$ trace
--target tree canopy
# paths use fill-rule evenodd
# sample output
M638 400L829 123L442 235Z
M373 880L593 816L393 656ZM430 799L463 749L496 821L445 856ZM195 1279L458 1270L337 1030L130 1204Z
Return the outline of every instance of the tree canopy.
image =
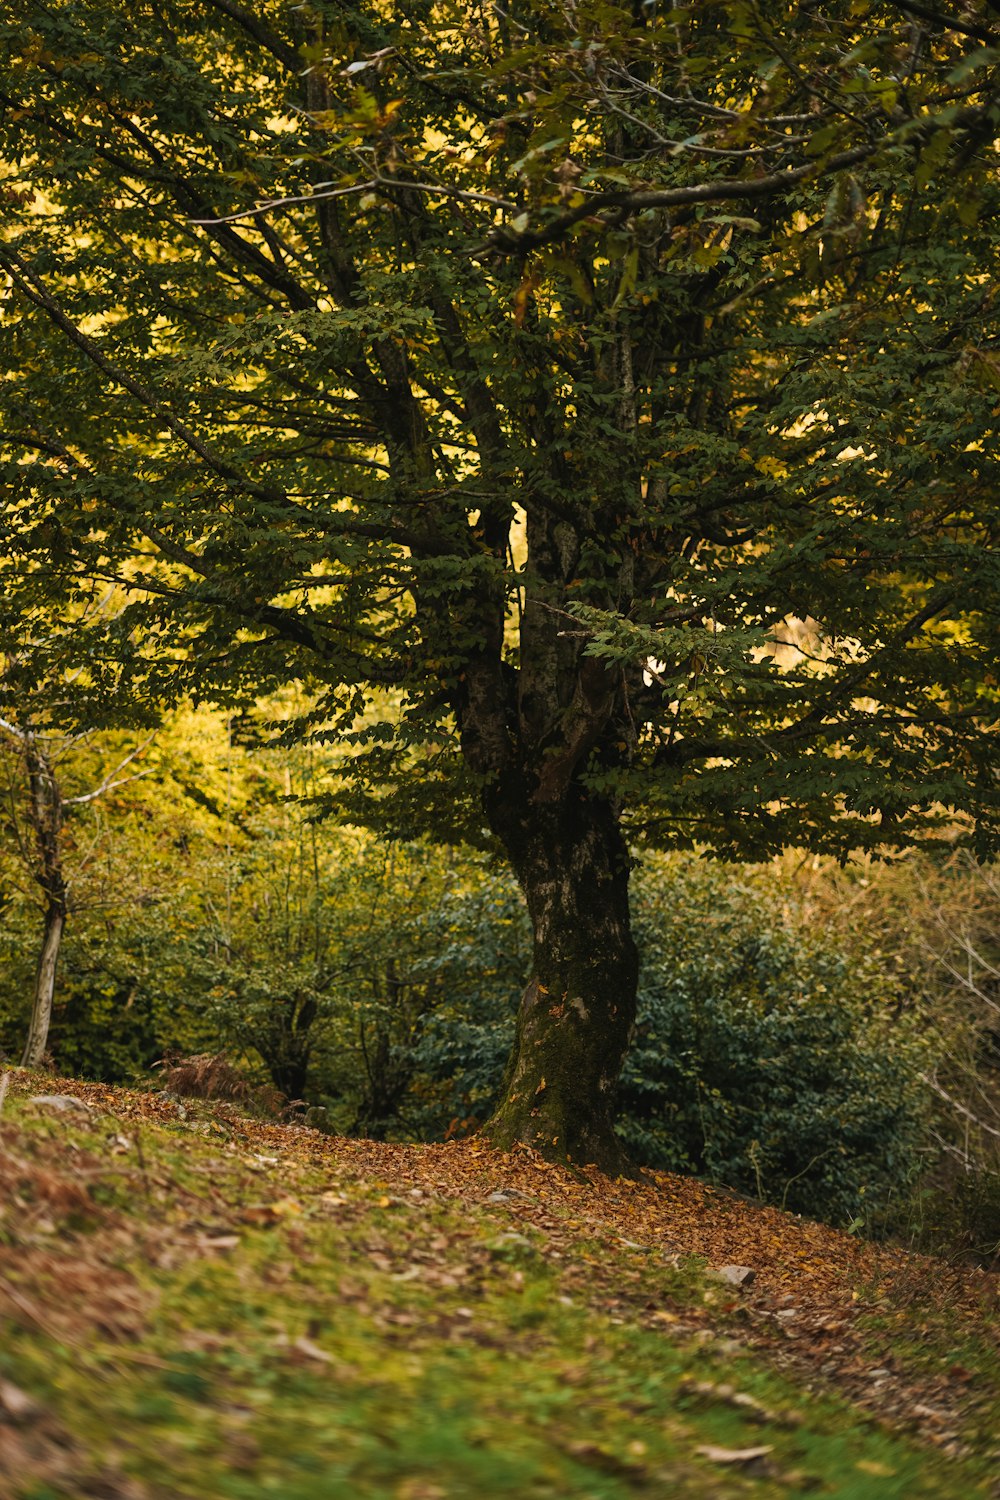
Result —
M634 1008L635 962L627 925L627 838L759 857L791 843L835 852L908 843L944 825L987 852L996 837L996 410L1000 371L994 322L1000 21L989 3L950 15L920 3L635 5L575 3L258 6L221 0L143 5L76 0L5 22L2 264L14 294L3 317L4 698L52 684L60 716L139 717L181 693L237 704L294 677L314 690L299 732L338 738L353 753L344 806L402 833L491 830L526 890L537 959L498 1136L610 1161L610 1099Z

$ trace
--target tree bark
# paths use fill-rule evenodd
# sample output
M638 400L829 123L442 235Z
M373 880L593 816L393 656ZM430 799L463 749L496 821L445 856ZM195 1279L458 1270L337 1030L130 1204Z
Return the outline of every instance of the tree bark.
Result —
M615 1091L634 1025L639 961L630 928L628 897L629 856L614 808L575 789L555 804L529 807L519 819L496 821L526 898L533 929L533 973L520 1004L515 1042L500 1102L482 1134L504 1150L521 1143L541 1151L546 1157L600 1168L616 1175L627 1169L627 1159L613 1129Z
M21 1067L33 1068L41 1065L46 1050L52 1015L58 959L66 918L65 905L51 901L45 912L43 941L37 967L32 1012L28 1035L21 1061Z
M313 1045L311 1030L320 1009L314 997L297 993L286 998L284 1003L274 1006L265 1035L253 1043L263 1061L274 1086L290 1102L301 1102L305 1093Z
M68 910L66 885L61 862L61 835L63 823L63 803L53 768L45 750L32 733L24 733L23 748L29 783L29 817L35 840L38 862L36 879L45 897L43 939L36 974L32 1013L21 1065L25 1067L39 1067L46 1051L53 1007L58 958Z

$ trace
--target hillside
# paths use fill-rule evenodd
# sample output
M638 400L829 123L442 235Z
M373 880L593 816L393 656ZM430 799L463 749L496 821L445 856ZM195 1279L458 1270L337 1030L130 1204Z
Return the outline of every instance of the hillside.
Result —
M569 1175L526 1152L505 1156L471 1142L419 1147L334 1138L305 1128L261 1123L232 1108L13 1071L0 1111L0 1494L13 1500L279 1497L283 1500L450 1500L454 1497L788 1496L996 1495L1000 1400L997 1276L884 1248L678 1177L651 1173L639 1182ZM718 1273L737 1265L755 1274L740 1286Z

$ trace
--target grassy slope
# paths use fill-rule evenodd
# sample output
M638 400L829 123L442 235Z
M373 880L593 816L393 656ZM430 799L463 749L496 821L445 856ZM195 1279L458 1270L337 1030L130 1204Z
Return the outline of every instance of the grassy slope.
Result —
M460 1497L784 1496L968 1496L993 1494L1000 1407L995 1278L860 1245L844 1236L665 1175L643 1184L577 1181L526 1156L502 1157L474 1146L382 1147L251 1122L226 1106L177 1106L161 1098L16 1075L0 1119L0 1496L21 1500L82 1496L145 1500L151 1497L442 1500ZM32 1106L26 1095L44 1088L86 1096L90 1113ZM737 1260L759 1271L752 1288L739 1292L711 1277L710 1266Z

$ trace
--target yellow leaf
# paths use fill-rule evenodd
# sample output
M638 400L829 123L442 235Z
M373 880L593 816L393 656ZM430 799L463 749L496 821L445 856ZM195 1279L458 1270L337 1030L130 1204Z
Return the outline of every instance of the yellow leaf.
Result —
M276 1217L294 1216L302 1213L302 1204L293 1198L283 1198L270 1205L270 1213Z

